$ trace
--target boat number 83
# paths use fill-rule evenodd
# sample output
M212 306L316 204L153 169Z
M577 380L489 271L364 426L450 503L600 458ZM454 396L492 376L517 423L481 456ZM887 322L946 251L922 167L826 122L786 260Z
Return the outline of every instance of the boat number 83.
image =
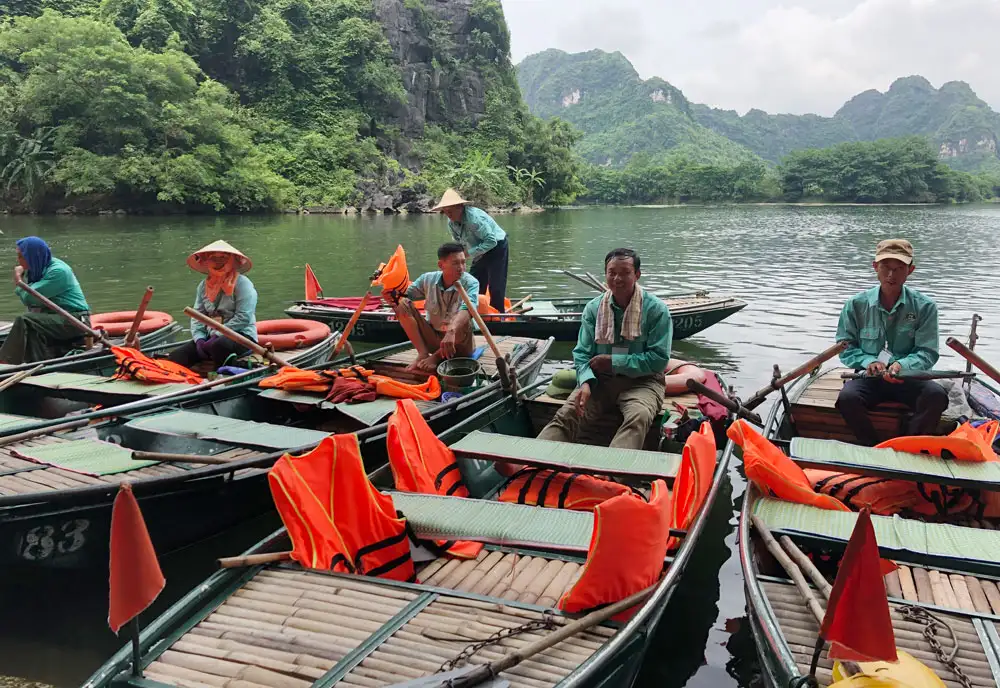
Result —
M20 558L31 561L38 561L48 559L54 556L72 553L82 548L86 541L84 534L90 524L87 519L72 519L57 526L49 525L41 525L30 529L22 537L19 552Z

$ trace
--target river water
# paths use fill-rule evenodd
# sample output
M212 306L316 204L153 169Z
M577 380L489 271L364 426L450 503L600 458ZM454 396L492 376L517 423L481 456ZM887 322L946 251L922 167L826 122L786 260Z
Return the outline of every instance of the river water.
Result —
M510 236L510 298L531 294L537 299L588 293L586 287L561 275L561 269L601 273L604 253L617 246L635 247L642 257L642 281L647 287L672 292L704 288L741 297L750 303L742 312L692 338L675 344L675 355L715 368L746 397L767 382L775 362L787 371L832 343L840 308L848 296L875 283L870 263L876 242L882 238L905 237L915 244L917 269L909 282L939 303L944 368L959 365L943 343L945 336L967 337L972 313L981 314L979 351L990 360L1000 360L1000 306L993 294L1000 286L994 242L1000 234L1000 207L739 207L579 209L497 218ZM148 284L157 289L151 307L178 315L193 298L198 277L183 264L188 253L220 237L231 242L255 261L251 276L260 294L258 318L275 318L303 292L303 265L310 263L329 295L362 294L371 271L401 243L406 249L411 275L434 268L436 247L449 237L442 217L361 217L284 215L246 218L0 217L0 264L13 265L13 239L28 234L41 235L74 268L95 311L132 310ZM757 683L753 643L746 627L742 580L735 552L735 521L745 484L739 467L735 465L683 584L656 635L641 681L666 686L751 686ZM30 581L9 581L0 593L0 673L65 686L78 684L121 644L107 628L106 571L88 576L48 576ZM235 554L275 527L273 519L262 519L164 560L168 586L147 620L211 572L215 556ZM11 291L0 300L0 318L9 319L21 310ZM570 345L556 349L556 358L568 358Z

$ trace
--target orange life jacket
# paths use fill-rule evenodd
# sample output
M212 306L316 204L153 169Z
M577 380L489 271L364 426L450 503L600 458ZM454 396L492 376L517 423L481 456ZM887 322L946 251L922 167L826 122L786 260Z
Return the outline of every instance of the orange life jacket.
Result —
M649 503L634 494L624 494L605 501L595 508L594 524L586 562L580 577L573 587L563 595L558 604L559 608L570 613L580 612L619 601L654 584L662 573L670 531L671 509L670 493L662 480L653 481ZM614 618L619 621L632 615L630 610Z
M815 469L806 469L805 474L816 491L834 497L853 510L858 511L865 505L871 506L872 513L889 516L908 511L928 516L945 515L974 514L981 504L973 494L963 488L950 487L928 483L920 483L904 480L874 477Z
M301 456L283 455L268 473L272 497L293 544L292 558L306 567L410 581L416 580L404 518L398 517L390 495L380 493L371 483L365 474L357 436L353 434L328 436L313 450Z
M462 480L460 469L452 450L435 436L412 400L404 399L397 401L396 408L388 421L387 438L387 450L395 487L402 491L460 497L468 497L469 493ZM438 546L450 555L461 558L475 558L483 548L482 543L468 542L437 541Z
M117 363L117 368L112 379L125 380L135 380L153 383L179 383L198 384L204 381L199 374L181 365L165 359L153 359L132 348L113 346L111 348Z
M738 419L727 430L727 436L742 448L745 474L764 494L791 502L809 505L830 510L849 511L848 507L836 499L824 494L817 494L801 468L779 449L762 436L745 419Z
M386 376L377 375L370 370L357 366L335 370L303 370L287 365L274 375L262 379L259 383L259 387L324 394L329 394L337 377L353 377L373 385L379 395L395 398L402 398L422 400L432 400L438 398L441 393L440 383L435 376L430 376L423 384L407 384Z
M594 507L610 498L629 493L630 489L625 485L583 474L528 467L520 470L511 477L497 496L499 501L582 511L593 511Z
M699 426L699 431L690 434L683 448L681 464L673 485L672 516L671 524L673 529L684 530L689 528L704 501L711 486L717 462L715 436L710 422L706 421ZM667 549L673 549L679 542L679 538L671 538Z
M906 436L893 438L878 444L876 448L887 448L902 452L918 454L928 454L948 459L977 462L1000 461L992 448L992 442L996 434L995 420L980 427L976 428L967 423L963 424L947 436Z
M371 285L381 285L384 291L405 294L410 282L405 252L402 246L399 244L387 263L379 264L380 276Z

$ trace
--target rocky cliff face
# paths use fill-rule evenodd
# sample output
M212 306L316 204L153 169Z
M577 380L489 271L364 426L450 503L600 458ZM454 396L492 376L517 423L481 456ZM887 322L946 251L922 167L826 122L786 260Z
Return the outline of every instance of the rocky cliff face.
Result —
M405 136L421 136L426 124L438 124L449 127L464 124L475 124L484 113L486 87L482 74L471 65L474 51L469 47L474 25L473 8L475 0L374 0L375 15L383 26L402 74L403 84L408 96L407 103L399 107L394 114L395 122Z

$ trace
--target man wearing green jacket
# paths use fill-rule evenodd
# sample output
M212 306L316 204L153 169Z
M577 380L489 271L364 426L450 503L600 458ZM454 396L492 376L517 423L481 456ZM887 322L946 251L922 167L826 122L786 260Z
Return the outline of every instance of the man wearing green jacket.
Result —
M632 249L618 248L608 253L605 260L605 276L609 291L588 303L584 310L577 344L573 352L578 387L539 435L540 439L568 442L575 441L581 423L591 423L616 407L622 412L623 420L610 446L620 448L641 449L652 422L661 410L665 392L664 374L670 359L673 325L668 307L660 298L644 291L638 283L640 276L640 257Z
M907 426L907 435L933 435L948 404L948 395L941 385L929 380L899 379L900 372L931 370L939 358L938 312L936 304L929 297L905 285L907 277L915 271L913 246L904 239L890 239L878 243L873 264L880 285L853 296L845 305L840 316L836 339L849 345L839 356L844 365L866 373L867 377L847 381L838 396L836 406L860 443L867 446L874 446L880 441L868 412L880 403L890 401L906 404L914 412Z

